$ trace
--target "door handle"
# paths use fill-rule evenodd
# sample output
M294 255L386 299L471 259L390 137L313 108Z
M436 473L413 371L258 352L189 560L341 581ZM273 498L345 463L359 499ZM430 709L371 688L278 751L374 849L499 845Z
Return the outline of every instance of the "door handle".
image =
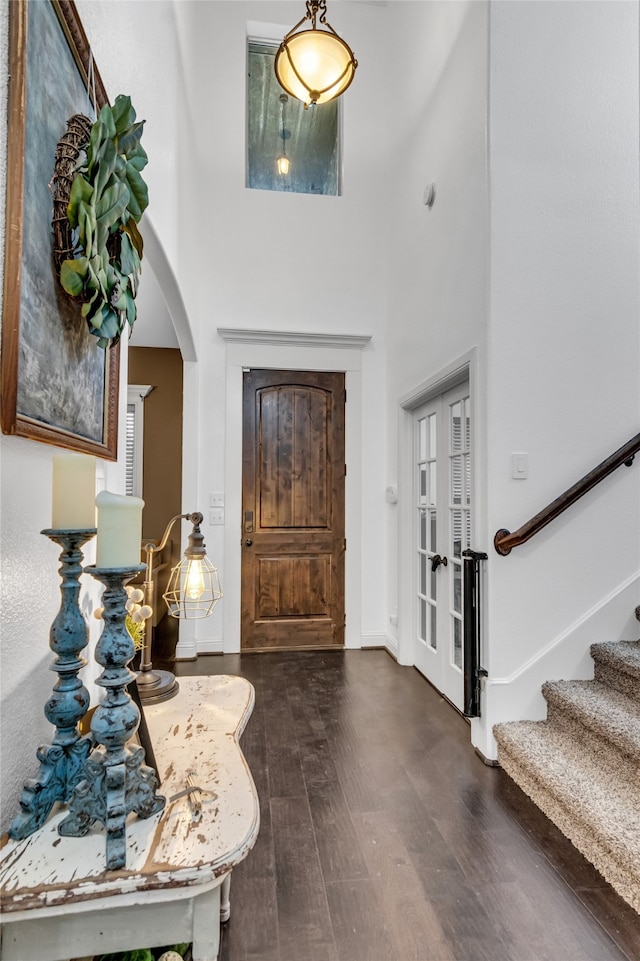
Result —
M446 556L442 558L439 554L435 554L431 559L431 569L434 573L440 565L447 566L448 560Z
M245 545L249 547L252 546L253 542L252 539L248 538L245 541Z

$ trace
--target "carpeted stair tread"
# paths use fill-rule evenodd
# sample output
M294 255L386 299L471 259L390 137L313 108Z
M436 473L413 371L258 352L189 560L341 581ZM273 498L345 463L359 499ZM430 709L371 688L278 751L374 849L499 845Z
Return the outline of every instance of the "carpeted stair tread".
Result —
M598 681L550 681L543 685L542 692L549 705L569 715L588 730L595 733L633 760L640 761L640 702Z
M591 645L590 651L592 657L596 662L637 679L640 685L640 640L634 641L605 642ZM638 696L640 697L640 690Z
M495 725L494 732L501 752L516 753L537 778L556 798L561 799L586 823L592 822L602 831L611 835L611 844L616 844L616 836L625 839L617 843L633 846L636 851L640 871L640 835L638 807L640 797L638 784L618 777L615 760L608 763L584 750L562 731L555 728L547 721L522 721Z
M550 818L629 904L640 914L640 641L596 643L590 647L596 670L594 681L549 681L541 688L548 704L548 719L544 721L516 721L494 725L500 765L544 813Z
M521 721L495 725L494 731L499 748L499 759L503 768L635 909L640 911L640 835L638 809L640 794L637 780L621 778L614 760L604 761L602 757L591 753L560 729L547 721Z
M499 724L493 728L499 747L499 759L503 768L522 789L559 828L635 910L640 912L640 831L638 827L638 809L639 791L637 779L620 779L614 762L607 763L576 746L566 734L547 721L522 721Z

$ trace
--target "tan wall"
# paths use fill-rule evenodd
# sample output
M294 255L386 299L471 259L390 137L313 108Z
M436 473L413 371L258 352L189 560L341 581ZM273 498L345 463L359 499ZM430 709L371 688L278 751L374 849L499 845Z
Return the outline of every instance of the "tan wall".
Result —
M128 384L146 384L154 387L144 401L143 494L145 504L143 515L143 539L159 540L171 518L181 512L183 369L182 358L179 349L130 347ZM177 640L177 622L165 615L165 602L159 601L157 613L163 616L158 624L154 641L155 661L158 655L172 654ZM159 595L164 588L169 571L180 559L181 524L177 521L171 533L171 548L166 569L157 578Z

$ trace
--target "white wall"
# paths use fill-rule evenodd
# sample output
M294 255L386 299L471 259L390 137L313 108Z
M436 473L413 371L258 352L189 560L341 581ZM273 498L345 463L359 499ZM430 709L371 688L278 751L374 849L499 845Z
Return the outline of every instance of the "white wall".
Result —
M495 2L489 3L393 3L389 44L404 51L396 78L403 95L393 102L394 161L390 171L388 362L389 483L400 480L400 504L387 507L389 545L388 614L399 613L398 631L388 628L402 661L411 661L412 589L406 590L403 471L403 419L399 403L472 349L476 491L474 548L490 553L486 568L487 603L484 665L491 672L483 703L484 718L473 725L473 740L488 757L496 755L490 724L506 717L543 716L540 677L583 676L590 671L589 641L638 635L631 601L638 588L640 511L637 467L621 470L534 540L504 559L493 551L493 536L498 527L517 527L638 431L640 404L638 389L638 5L634 2ZM530 454L530 479L511 479L510 452L523 450ZM421 204L424 186L435 181L437 198L431 211Z
M414 589L411 531L402 521L411 494L411 475L403 486L412 457L410 432L406 443L401 400L473 350L474 428L480 454L484 408L488 270L488 221L486 144L488 29L488 3L471 2L393 3L389 45L404 52L395 72L396 90L403 92L392 98L389 131L395 153L390 168L389 285L387 351L388 404L388 484L400 483L399 505L383 505L388 519L390 544L388 567L389 614L399 613L398 627L386 626L402 663L412 663ZM483 549L486 512L480 502L476 514L476 549ZM424 188L435 182L436 198L431 210L423 204ZM477 456L475 467L476 488L481 492L484 463Z
M334 28L348 39L361 63L353 84L343 98L343 194L339 197L301 195L248 189L245 185L246 47L248 24L254 21L291 28L302 13L294 2L230 2L179 4L179 34L184 51L189 51L187 78L189 109L197 120L197 134L189 146L197 162L191 197L184 206L184 244L192 254L183 290L199 343L200 373L185 371L185 378L198 377L185 396L185 456L197 458L197 472L192 481L194 502L207 505L209 491L225 491L225 445L236 411L225 410L225 344L216 332L218 327L365 334L373 337L362 358L362 407L367 413L362 433L360 512L367 520L362 540L362 631L373 635L385 621L384 578L385 534L381 519L384 502L384 354L387 286L386 235L386 163L389 134L384 83L387 8L368 4L335 4L330 19ZM197 623L195 639L182 634L179 651L183 657L205 647L216 649L223 644L224 606L236 596L230 590L210 619ZM210 527L206 532L207 550L220 568L223 586L237 582L237 565L227 571L223 527ZM226 522L234 533L240 533L240 509L235 490L226 491ZM240 637L224 637L225 649L236 650ZM234 434L236 445L230 456L238 454L240 438Z
M490 123L491 273L488 391L489 534L504 526L512 531L639 431L640 407L638 384L640 345L638 147L638 3L587 2L491 3ZM544 650L546 678L589 674L588 627L578 631L585 643L575 645L573 628L588 609L602 604L611 611L601 625L603 641L638 635L631 599L635 590L626 590L627 616L614 597L640 570L640 487L637 462L632 469L622 468L558 520L507 558L497 557L490 544L488 616L490 635L487 667L498 684L489 687L488 709L481 738L484 751L492 752L489 724L504 717L542 715L543 706L532 667L524 687L513 675ZM510 452L529 452L530 479L511 480Z

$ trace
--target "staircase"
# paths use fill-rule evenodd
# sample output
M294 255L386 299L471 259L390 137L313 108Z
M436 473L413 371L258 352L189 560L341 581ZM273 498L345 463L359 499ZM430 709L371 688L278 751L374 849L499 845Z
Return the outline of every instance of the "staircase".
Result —
M501 766L573 843L627 902L640 914L640 640L595 644L590 648L595 664L594 681L554 681L543 684L542 692L547 702L547 720L510 722L496 725L494 729Z

